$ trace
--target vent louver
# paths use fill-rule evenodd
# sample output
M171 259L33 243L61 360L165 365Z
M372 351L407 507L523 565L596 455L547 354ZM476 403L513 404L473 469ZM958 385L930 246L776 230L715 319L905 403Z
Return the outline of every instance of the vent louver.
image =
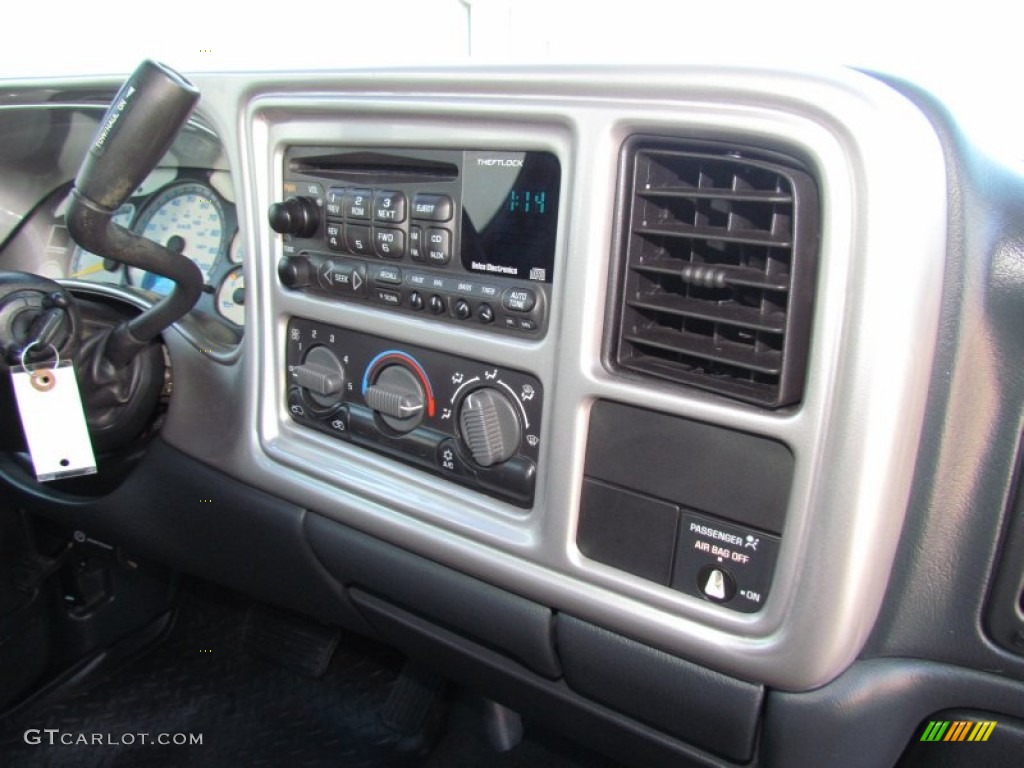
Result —
M635 139L626 147L626 188L625 249L621 320L616 360L621 367L705 389L764 406L779 407L800 401L804 379L819 239L818 199L815 181L792 160L760 150L702 142L675 142Z

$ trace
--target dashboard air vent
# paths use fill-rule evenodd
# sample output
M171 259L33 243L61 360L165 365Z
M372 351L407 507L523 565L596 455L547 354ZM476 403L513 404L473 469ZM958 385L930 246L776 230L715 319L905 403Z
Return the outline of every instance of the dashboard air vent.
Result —
M623 368L694 386L764 406L779 407L800 401L805 373L819 238L818 194L814 181L795 160L761 150L707 142L682 142L635 138L625 148L626 203L624 277L616 362Z

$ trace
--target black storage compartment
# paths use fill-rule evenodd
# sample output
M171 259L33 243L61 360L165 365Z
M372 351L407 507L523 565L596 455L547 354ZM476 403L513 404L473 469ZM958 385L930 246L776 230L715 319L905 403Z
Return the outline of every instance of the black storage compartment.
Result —
M589 477L774 534L782 533L793 471L793 456L787 447L773 440L635 407L602 401L595 404L591 412L585 472Z
M384 597L411 612L468 637L489 648L506 654L540 675L552 679L560 677L561 669L555 652L553 636L553 615L550 609L463 574L360 533L321 516L311 514L306 517L306 531L311 546L326 568L345 586L359 586L369 593Z
M738 762L751 759L764 691L762 686L747 683L707 669L562 613L557 622L558 648L567 683L573 690L680 739Z

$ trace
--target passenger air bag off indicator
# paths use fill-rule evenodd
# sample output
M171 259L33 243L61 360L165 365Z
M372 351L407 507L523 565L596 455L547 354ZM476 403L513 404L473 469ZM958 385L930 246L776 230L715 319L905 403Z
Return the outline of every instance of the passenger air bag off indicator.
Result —
M741 612L751 613L759 611L763 607L769 592L780 540L778 536L728 523L684 510L677 548L672 581L673 588Z

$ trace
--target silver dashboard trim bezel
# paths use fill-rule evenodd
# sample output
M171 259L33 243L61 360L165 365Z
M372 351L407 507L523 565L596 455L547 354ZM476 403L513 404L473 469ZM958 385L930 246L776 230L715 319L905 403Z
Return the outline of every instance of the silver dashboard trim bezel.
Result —
M176 447L289 501L516 593L731 675L788 690L808 690L832 680L856 657L873 625L888 580L913 477L937 331L946 239L946 184L942 150L931 126L905 98L868 76L840 69L827 75L698 67L667 70L501 70L199 77L205 116L225 138L237 174L240 223L249 239L246 263L249 306L234 440L229 451L207 452L190 403L174 406L163 435ZM800 155L819 180L822 198L822 248L806 396L798 408L770 413L705 394L613 374L602 363L620 145L632 133L751 140ZM275 278L280 246L264 223L264 213L280 189L282 148L291 142L351 145L537 148L554 152L563 163L562 220L549 331L538 341L480 337L455 328L436 328L410 318L283 292ZM601 397L781 440L796 457L793 488L774 586L763 611L740 615L585 559L575 547L574 536L589 408ZM461 354L493 363L511 360L545 382L543 456L534 509L528 513L290 424L284 409L282 333L290 313L423 345L458 345Z

